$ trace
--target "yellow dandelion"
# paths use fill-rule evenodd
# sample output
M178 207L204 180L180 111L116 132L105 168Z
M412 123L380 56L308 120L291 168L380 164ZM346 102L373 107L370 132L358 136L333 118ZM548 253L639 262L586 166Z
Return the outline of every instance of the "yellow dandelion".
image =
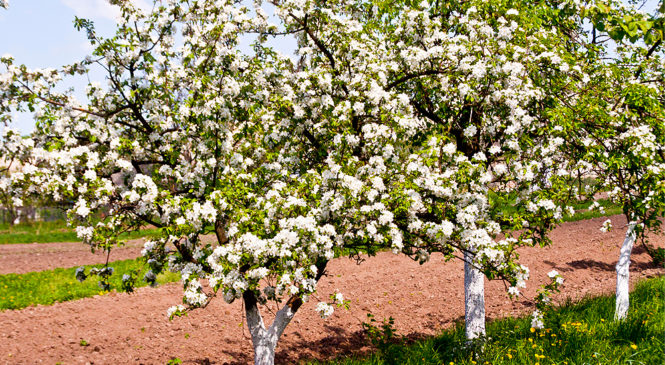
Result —
M630 347L635 350L636 348L637 350L637 345L633 344L632 343Z
M530 330L531 333L534 333L536 331L534 327L531 327Z

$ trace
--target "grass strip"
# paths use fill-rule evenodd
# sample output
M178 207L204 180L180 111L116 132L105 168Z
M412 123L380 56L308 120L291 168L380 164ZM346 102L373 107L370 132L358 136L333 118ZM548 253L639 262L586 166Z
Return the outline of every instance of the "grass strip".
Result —
M67 226L65 221L53 221L51 222L26 222L15 225L4 224L0 224L0 244L42 243L69 242L80 242L81 240L71 228ZM158 234L158 229L144 229L119 235L121 239L135 239Z
M608 199L600 199L597 201L601 207L605 209L602 213L598 208L593 210L588 210L588 209L592 203L588 202L577 204L572 205L575 210L575 214L571 216L564 216L563 222L570 222L583 220L601 217L605 217L617 215L623 213L622 207L612 202Z
M12 244L35 243L46 243L69 242L78 242L82 241L77 236L75 232L50 232L48 233L16 233L4 234L0 233L0 244ZM122 234L118 237L122 239L134 239L156 235L158 230L154 229L144 229L146 230L136 231Z
M530 318L505 318L488 323L487 340L482 351L477 351L475 356L470 346L466 344L463 325L444 331L441 335L409 343L393 333L392 325L387 320L378 325L372 324L369 338L378 350L367 356L347 357L324 363L337 365L396 364L623 364L665 364L665 277L660 277L639 282L631 296L631 306L627 319L620 322L613 321L615 300L613 296L588 298L575 302L569 302L548 312L545 318L545 328L540 330L531 329ZM322 364L314 361L308 364Z
M19 309L38 304L45 305L88 297L106 293L99 288L97 275L90 277L81 283L75 279L75 267L73 268L64 268L19 274L10 274L0 275L0 310L13 309ZM131 259L112 262L108 265L114 268L114 273L110 278L111 288L120 288L123 274L129 273L133 270L139 270L146 271L146 267L142 259ZM157 283L174 282L180 280L179 274L167 272L157 276ZM94 267L101 268L103 264L87 265L87 269ZM147 286L145 282L138 280L135 286Z

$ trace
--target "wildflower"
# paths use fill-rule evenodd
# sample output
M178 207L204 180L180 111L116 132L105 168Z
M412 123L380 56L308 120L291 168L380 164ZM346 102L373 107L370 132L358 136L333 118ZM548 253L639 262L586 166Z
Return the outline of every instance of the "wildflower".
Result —
M337 304L343 304L344 302L344 298L342 294L340 293L335 293L334 295L334 299Z

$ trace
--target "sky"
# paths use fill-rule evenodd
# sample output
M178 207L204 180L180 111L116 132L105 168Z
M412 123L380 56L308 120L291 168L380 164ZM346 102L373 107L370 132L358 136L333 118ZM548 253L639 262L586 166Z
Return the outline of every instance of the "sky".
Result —
M75 16L94 20L96 28L101 34L108 35L112 34L115 24L116 9L104 0L10 0L8 9L0 9L0 55L10 54L14 57L17 64L24 64L31 68L55 67L80 61L92 50L88 43L84 32L80 32L75 29L73 23ZM34 129L34 122L30 113L15 113L13 127L18 129L25 135ZM84 89L84 83L69 81L67 86L71 86L77 89Z
M92 51L84 32L76 31L73 23L76 16L94 21L97 32L105 36L111 36L114 32L116 18L119 12L105 0L10 0L8 9L0 8L0 56L7 54L13 55L16 64L24 64L31 68L57 67L79 61ZM35 128L31 113L15 113L12 127L20 130L22 134L28 134ZM282 40L277 44L272 44L284 54L291 54L295 48L295 39ZM85 90L85 80L75 81L65 81L66 87L72 87L76 90ZM92 73L90 78L105 84L102 72ZM147 9L152 0L132 0L139 6ZM82 92L74 93L80 101L86 99ZM247 46L251 43L248 39Z

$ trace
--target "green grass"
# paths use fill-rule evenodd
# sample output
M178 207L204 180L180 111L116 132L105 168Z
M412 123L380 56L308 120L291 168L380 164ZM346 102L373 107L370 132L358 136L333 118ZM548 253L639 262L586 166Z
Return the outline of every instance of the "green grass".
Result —
M508 318L490 322L487 328L488 340L482 352L474 359L472 350L465 346L463 325L444 331L441 335L407 344L400 340L393 343L380 339L387 332L379 327L373 338L380 349L369 356L341 358L326 364L348 365L370 364L544 364L665 364L665 277L640 282L631 296L631 308L627 319L621 322L613 322L614 306L614 297L587 298L576 303L568 303L549 312L546 317L546 328L542 330L531 330L529 318Z
M589 208L593 202L589 201L567 204L572 206L575 210L575 213L571 216L564 213L563 222L570 222L584 220L593 218L611 216L623 213L623 210L621 206L614 203L608 199L600 199L596 201L604 210L604 212L600 212L598 208L590 211ZM500 212L506 216L510 216L516 213L517 209L515 205L516 197L501 197L494 193L490 192L489 197L491 204L496 207L500 207Z
M572 204L575 210L575 214L571 216L564 216L564 221L567 222L577 221L600 217L611 216L620 214L624 213L622 207L614 203L607 199L601 199L597 201L604 209L604 213L602 213L597 209L590 211L588 209L591 204L590 202L585 203L581 204Z
M58 269L20 274L12 274L0 275L0 310L11 309L18 309L38 304L49 305L54 303L78 299L103 294L98 285L98 277L93 275L80 284L75 278L75 268L56 268ZM115 270L110 279L111 288L120 288L123 274L136 270L141 270L145 268L145 264L139 259L131 259L129 260L116 261L109 264ZM180 279L179 274L168 272L158 275L158 283L174 282ZM137 280L137 286L143 286L148 285L141 280ZM86 266L88 272L90 267L104 267L100 264Z
M72 228L68 227L64 221L53 221L51 222L25 222L13 226L8 224L0 224L0 244L37 243L68 242L81 242ZM142 229L144 230L122 234L119 238L126 239L134 239L157 234L157 229Z

